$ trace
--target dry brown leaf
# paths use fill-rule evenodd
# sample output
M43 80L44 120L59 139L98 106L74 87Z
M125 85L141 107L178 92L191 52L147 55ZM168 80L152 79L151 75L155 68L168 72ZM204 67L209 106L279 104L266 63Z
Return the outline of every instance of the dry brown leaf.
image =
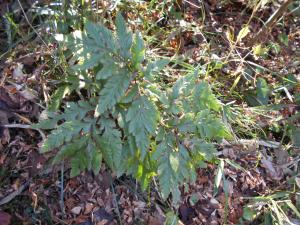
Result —
M2 133L0 137L2 139L0 140L1 144L5 145L10 143L10 133L8 128L2 128L3 130L1 131ZM1 125L1 120L0 123Z
M13 182L12 187L14 190L15 191L19 189L20 185L20 179L18 178Z
M148 223L146 224L151 225L164 225L164 220L161 218L150 216L148 220Z
M96 225L107 225L108 220L105 219L99 222L98 221Z
M72 207L71 211L73 214L78 215L79 215L82 209L82 207L78 206L77 206L73 208Z
M278 165L282 165L288 162L289 155L288 152L280 148L276 148L278 149L274 149L274 152L276 156L276 161Z
M90 203L87 203L85 207L84 214L89 214L94 208L94 204Z
M262 158L261 161L262 166L266 169L268 174L270 175L271 179L278 180L279 180L283 177L282 176L274 166L273 163L265 158Z
M93 212L94 223L95 222L100 222L104 220L106 220L110 222L111 221L113 221L113 216L109 213L103 208L98 209L97 211Z
M0 225L9 225L11 222L11 215L5 212L1 211L0 212Z
M236 155L233 149L231 148L224 148L223 150L223 154L224 156L229 158L232 159L236 159Z
M24 90L19 92L21 96L27 100L29 100L29 101L37 99L37 93L33 90L29 88L27 88Z
M19 81L23 79L24 79L25 75L22 70L23 70L24 65L20 63L17 63L17 64L14 69L13 72L12 77L13 75L13 79L17 80L15 81Z
M4 154L0 156L0 165L3 165L5 160L7 156L7 154Z

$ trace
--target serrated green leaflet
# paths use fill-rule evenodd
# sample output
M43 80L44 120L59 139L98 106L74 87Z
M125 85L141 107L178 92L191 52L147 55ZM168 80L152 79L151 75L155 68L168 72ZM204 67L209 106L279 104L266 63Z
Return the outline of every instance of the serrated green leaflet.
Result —
M114 121L110 119L104 118L103 118L98 121L99 125L100 123L100 128L96 133L94 137L96 142L97 150L101 152L102 156L107 164L109 165L112 170L118 171L121 164L121 159L123 144L121 138L121 133L117 128L116 130L116 125Z
M100 92L99 102L96 110L97 114L101 115L101 114L115 106L115 105L121 98L125 93L130 83L130 78L126 72L128 71L124 70L121 70L123 71L119 71L119 73L109 78L104 86L104 87Z
M135 36L135 40L132 47L132 59L134 68L138 69L140 65L144 59L144 55L145 51L144 42L142 38L138 32Z
M115 61L111 59L104 60L106 61L101 60L103 65L103 68L97 72L96 77L96 78L100 80L101 79L106 79L110 77L114 74L118 72L118 67L115 62Z
M198 111L206 109L211 109L217 111L219 111L221 107L220 103L219 102L215 96L213 94L210 88L206 82L203 81L201 82L195 86L194 91L193 98L195 110Z
M129 131L135 138L136 143L141 152L141 157L143 160L145 156L149 147L150 141L150 135L154 133L156 129L157 125L158 113L157 109L153 103L145 96L141 96L136 99L128 110L126 117L126 121L129 122Z
M265 79L262 78L258 78L257 81L257 98L259 102L259 104L263 105L267 105L269 100L270 89Z
M114 39L112 35L111 31L102 25L93 23L91 22L87 22L85 26L87 35L94 40L95 44L94 47L97 47L103 50L109 51L113 51L115 49L115 45L113 41Z
M130 49L132 45L132 33L128 31L127 30L126 24L124 18L120 15L122 14L118 14L116 18L116 30L120 52L119 50L120 55L126 59L128 59L132 56L131 55Z
M58 110L59 107L63 98L65 98L66 95L70 94L72 90L69 85L64 85L60 87L54 92L54 93L51 97L51 104L49 106L49 110L53 111Z
M201 138L209 140L214 140L212 139L220 140L223 138L231 138L231 135L227 128L224 124L221 119L217 117L212 113L208 110L202 110L197 114L196 118L197 124L196 126Z

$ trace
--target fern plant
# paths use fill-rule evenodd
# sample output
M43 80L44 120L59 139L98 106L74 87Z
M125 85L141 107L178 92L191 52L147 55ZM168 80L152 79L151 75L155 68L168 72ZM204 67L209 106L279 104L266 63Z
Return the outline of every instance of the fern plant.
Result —
M180 200L180 185L195 181L197 168L206 166L205 162L212 160L216 151L212 141L231 137L230 133L222 122L220 114L221 104L212 92L208 84L200 79L197 71L180 78L171 88L162 88L158 81L159 73L170 61L163 59L151 62L145 60L145 48L143 40L139 33L134 34L127 29L122 15L116 15L116 31L113 32L102 25L90 22L86 22L84 31L77 31L64 37L63 41L67 46L67 51L72 52L73 61L75 65L71 67L73 75L69 77L65 85L60 87L53 96L60 99L75 89L83 89L86 97L78 102L67 102L63 108L63 113L49 113L49 118L40 122L35 127L52 130L42 147L42 153L55 149L59 150L54 159L54 164L63 160L70 160L71 166L71 176L75 176L84 170L92 170L98 174L102 160L114 171L119 175L126 173L136 178L144 189L148 186L153 177L157 177L163 198L167 199L171 194L174 205ZM57 109L60 101L55 100L53 109Z

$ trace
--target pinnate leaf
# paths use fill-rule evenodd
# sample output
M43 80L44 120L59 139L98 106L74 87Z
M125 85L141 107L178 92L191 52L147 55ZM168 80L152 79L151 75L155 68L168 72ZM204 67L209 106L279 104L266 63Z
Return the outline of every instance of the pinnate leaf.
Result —
M92 38L95 44L94 46L94 50L96 48L100 48L103 50L109 51L113 51L115 49L115 45L113 41L114 39L111 31L102 25L100 24L96 24L92 22L88 21L85 25L87 35L91 38ZM89 43L92 44L92 42Z
M141 158L143 159L145 156L149 147L150 141L150 135L154 133L156 129L157 125L158 113L156 106L145 96L141 96L135 100L132 104L127 113L126 117L126 121L129 122L129 132L135 137L135 141L137 146L141 152Z
M120 70L118 74L114 74L116 75L110 77L105 84L103 89L100 91L99 95L99 100L98 105L96 109L96 116L103 114L105 111L110 109L115 106L115 105L121 98L125 93L130 83L130 78L128 75L128 71L124 70Z
M132 59L134 68L139 68L139 64L144 60L144 55L145 51L144 42L140 34L138 32L135 36L135 40L132 47Z
M116 29L117 35L120 51L120 55L126 59L129 59L131 55L130 50L130 49L132 45L132 33L128 31L127 30L126 23L124 19L120 13L118 13L116 19Z
M115 125L113 121L108 119L102 119L101 121L100 119L101 127L104 131L105 132L101 135L97 135L96 137L96 141L97 145L101 151L103 157L105 161L110 167L111 168L117 171L118 171L119 168L121 164L122 144L121 136L121 132L115 128Z
M195 86L194 91L193 98L195 110L198 111L206 109L211 109L217 111L219 111L221 107L221 106L218 100L214 95L211 90L209 86L206 82L202 81Z

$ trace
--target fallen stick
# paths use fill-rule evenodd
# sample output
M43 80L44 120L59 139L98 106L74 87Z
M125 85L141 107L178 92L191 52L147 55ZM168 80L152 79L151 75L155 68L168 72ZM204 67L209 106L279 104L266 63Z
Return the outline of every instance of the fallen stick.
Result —
M279 142L271 141L255 140L255 139L253 140L241 139L237 142L239 143L248 145L251 144L255 144L266 147L273 148L278 148L280 147L280 143Z
M47 139L46 138L45 134L39 129L38 128L34 128L30 125L18 124L8 124L4 125L0 125L1 127L10 128L17 128L26 129L30 129L37 130L40 134L43 140Z
M9 194L5 197L1 199L0 200L0 206L9 202L17 196L21 194L29 184L29 181L28 181L22 185L18 188L19 189Z
M231 142L224 140L223 141L221 144L222 145L231 146L229 145L235 144L250 145L252 144L266 147L273 148L279 148L281 144L280 142L270 141L251 139L239 139L239 140Z
M293 0L285 0L282 4L271 16L266 22L256 35L247 43L247 46L252 46L258 42L260 42L261 38L266 36L266 32L272 28L275 24L277 22L278 18L280 18L287 9L289 5L289 4L293 2Z

